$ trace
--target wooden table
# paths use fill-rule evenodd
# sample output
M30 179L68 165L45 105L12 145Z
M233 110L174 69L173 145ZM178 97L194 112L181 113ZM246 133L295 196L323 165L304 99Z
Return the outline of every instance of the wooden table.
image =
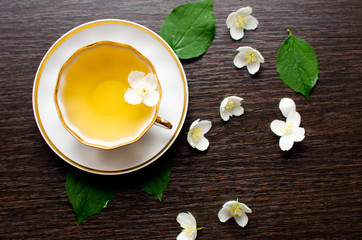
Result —
M179 212L190 211L204 229L198 232L198 239L357 239L362 237L362 158L361 154L362 144L362 1L322 0L299 1L263 0L257 1L215 0L216 35L212 45L202 57L182 62L187 77L189 90L189 107L185 123L180 135L164 156L142 172L108 178L120 188L112 203L99 214L87 219L79 226L66 194L65 181L67 173L72 167L57 156L48 146L40 134L34 119L32 105L32 92L35 73L46 51L64 33L76 26L92 20L108 18L126 19L143 25L158 33L164 20L174 7L191 1L148 0L78 1L23 1L0 1L0 170L0 239L175 239L181 229L175 218ZM278 49L287 36L287 27L297 36L309 42L316 52L320 66L319 81L313 90L309 101L283 84L276 71L276 60ZM283 96L294 99L306 130L305 140L295 145L291 151L283 152L279 149L278 138L269 130L270 121L283 118L277 106ZM171 162L171 178L162 202L143 192L130 181L140 178L154 166ZM247 31L242 41L231 40L225 21L228 14L243 6L253 6L253 14L259 21L258 30ZM221 224L216 216L223 203L237 198L248 205L253 211L245 228L241 228L233 221ZM263 54L265 61L257 75L251 76L245 68L237 70L232 63L238 46L253 46ZM210 120L213 126L207 137L211 144L205 153L190 148L185 135L191 123L198 118ZM245 114L224 124L219 115L219 105L223 98L230 95L237 95L244 98Z

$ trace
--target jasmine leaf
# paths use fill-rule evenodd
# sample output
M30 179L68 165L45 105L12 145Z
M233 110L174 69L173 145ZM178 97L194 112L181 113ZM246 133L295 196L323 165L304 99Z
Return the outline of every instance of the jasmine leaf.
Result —
M70 170L66 178L66 190L68 197L69 201L72 205L73 209L77 216L77 223L78 225L84 220L88 217L98 213L104 208L106 208L108 205L116 195L117 190L110 187L101 180L99 176L88 176L85 174L74 170Z
M148 176L145 176L143 181L140 184L140 188L145 192L152 195L156 196L159 200L160 201L162 201L163 192L164 192L168 185L170 178L170 172L171 164L169 163L164 163L161 165L157 165L157 168L153 167L151 172L152 174Z
M312 89L315 85L318 79L319 69L318 65L318 60L314 50L308 43L303 40L295 37L288 28L289 35L288 37L281 46L278 53L277 60L277 71L283 82L289 87L295 91L303 94L309 101L309 96Z
M176 7L167 17L162 25L160 35L172 48L180 59L188 59L197 57L205 53L210 46L215 36L215 20L213 12L213 0L203 0L205 1L189 3Z

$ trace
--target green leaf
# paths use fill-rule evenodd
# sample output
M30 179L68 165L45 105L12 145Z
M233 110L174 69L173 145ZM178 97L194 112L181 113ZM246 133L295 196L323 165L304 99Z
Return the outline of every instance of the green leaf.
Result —
M140 188L145 192L149 194L154 195L160 200L158 201L162 201L163 192L164 192L168 185L170 178L170 172L171 164L169 163L165 163L162 165L157 165L157 168L152 168L152 174L148 176L145 176L144 180L140 183Z
M315 85L318 79L319 70L318 65L318 60L314 50L307 42L292 35L288 28L289 35L288 37L281 46L278 53L277 60L277 71L283 82L289 87L295 91L303 94L309 101L309 96L312 89Z
M106 208L108 205L116 195L117 190L110 187L101 180L99 176L88 176L78 171L70 170L66 178L66 189L69 201L72 205L73 209L77 216L77 224L79 225L82 221L88 217L98 213L104 208Z
M189 3L176 7L167 17L162 25L160 35L172 48L180 59L188 59L197 57L205 53L208 48L210 47L215 35L215 18L213 12L213 0L203 0L205 1Z

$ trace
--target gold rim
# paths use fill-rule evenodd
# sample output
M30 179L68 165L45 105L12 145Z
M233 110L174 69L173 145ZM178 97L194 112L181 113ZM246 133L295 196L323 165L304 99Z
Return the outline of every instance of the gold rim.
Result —
M92 22L86 23L71 30L60 38L48 51L44 57L39 67L37 72L33 89L33 106L35 118L39 129L44 139L57 155L70 164L80 169L90 172L100 174L109 175L122 174L135 171L149 164L161 156L170 146L177 136L183 124L185 118L187 107L187 87L186 80L183 69L177 57L173 51L164 40L150 30L137 24L131 22L120 20L100 20ZM40 118L38 103L38 91L40 79L45 66L47 62L57 48L69 38L79 32L91 27L106 24L119 24L134 27L150 35L163 45L171 55L178 67L184 88L184 102L181 119L174 134L166 145L157 154L141 164L137 165L137 166L125 169L112 171L105 171L87 167L80 164L74 161L62 153L54 144L50 139L45 130L42 122Z
M145 57L137 50L133 47L127 44L113 42L111 41L100 41L83 47L77 50L63 65L58 75L56 86L54 94L55 103L58 114L63 125L71 134L81 142L86 145L103 149L112 149L132 143L140 139L155 122L158 114L160 102L162 95L162 91L158 77L156 72L151 62ZM158 84L159 93L159 98L154 115L152 120L138 136L133 139L129 141L120 143L112 146L107 146L99 144L92 143L83 139L80 135L75 132L66 122L59 106L58 97L59 88L61 76L63 72L66 67L73 59L75 57L81 52L96 46L100 45L105 44L123 47L129 48L136 53L151 67L152 71L156 76Z

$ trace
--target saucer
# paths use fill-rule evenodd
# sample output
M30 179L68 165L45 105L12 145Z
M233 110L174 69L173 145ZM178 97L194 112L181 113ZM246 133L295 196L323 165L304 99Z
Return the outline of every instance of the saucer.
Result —
M176 139L184 123L188 105L188 92L186 76L182 66L177 56L168 44L158 35L148 28L133 22L115 19L104 19L86 23L71 30L57 40L45 55L39 66L35 77L33 89L33 110L37 125L44 139L53 151L61 158L73 166L88 172L105 175L114 175L132 172L145 167L163 155ZM80 142L63 127L56 110L54 95L58 74L63 64L74 52L83 47L100 41L110 41L128 44L136 49L152 63L158 75L163 92L158 115L170 121L174 127L170 130L154 124L137 142L111 150L106 150L88 146Z

